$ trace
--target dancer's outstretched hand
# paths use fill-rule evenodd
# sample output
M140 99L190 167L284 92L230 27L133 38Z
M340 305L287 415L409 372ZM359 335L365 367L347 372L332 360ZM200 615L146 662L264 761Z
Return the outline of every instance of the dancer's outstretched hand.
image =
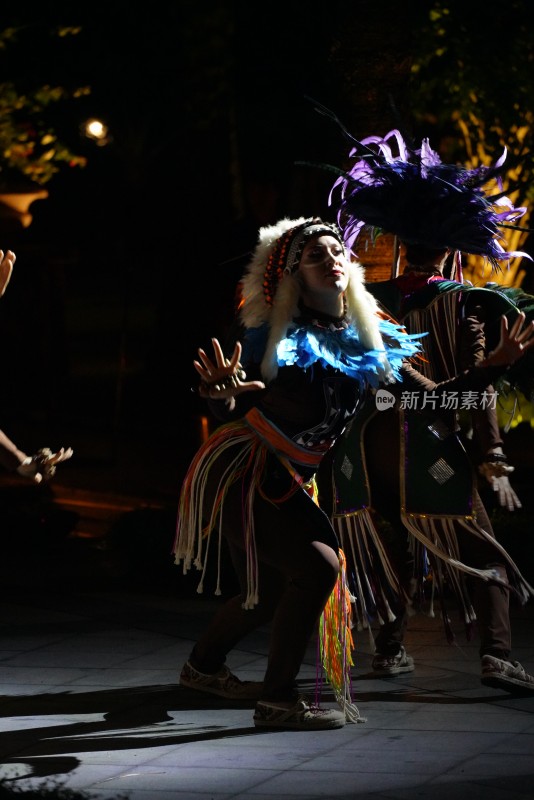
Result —
M522 509L522 504L514 489L510 483L508 475L514 471L514 467L502 462L494 462L488 461L482 463L479 467L479 472L489 483L496 495L500 507L512 512L517 509Z
M246 375L239 362L242 350L240 342L236 343L232 357L228 360L224 355L220 344L217 339L213 337L212 342L214 350L214 360L210 358L202 348L198 349L199 359L193 362L194 366L201 378L199 393L202 397L212 399L231 399L244 392L255 391L265 388L265 384L261 381L246 381Z
M42 448L34 455L26 459L17 469L18 474L31 480L36 483L49 480L55 475L57 464L70 459L74 451L70 448L62 448L54 453L48 448Z
M534 321L525 324L526 315L522 311L510 327L508 320L506 316L502 316L501 321L501 336L499 342L494 350L488 354L483 363L487 366L503 366L510 365L519 359L534 346Z

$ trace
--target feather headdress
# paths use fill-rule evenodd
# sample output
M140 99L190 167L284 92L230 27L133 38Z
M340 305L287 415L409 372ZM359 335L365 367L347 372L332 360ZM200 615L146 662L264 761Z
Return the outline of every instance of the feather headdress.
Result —
M337 221L344 232L345 243L351 250L361 230L367 225L373 235L384 232L396 235L400 240L432 249L448 249L483 256L496 271L502 262L514 257L525 257L532 260L530 255L521 251L506 251L501 243L501 227L518 228L514 223L525 214L527 208L515 206L502 190L502 173L507 151L491 167L483 166L470 169L458 165L442 163L438 153L431 148L428 138L423 139L420 149L411 149L398 130L392 130L383 137L370 136L360 141L355 140L334 114L321 107L319 111L333 118L353 144L349 156L356 160L347 171L331 168L338 174L329 196L329 203L336 209ZM486 186L491 183L499 190L491 195Z
M241 298L239 314L242 324L248 329L268 325L267 344L261 367L265 380L271 380L277 372L276 352L278 344L284 339L293 320L299 314L298 303L300 292L298 268L304 247L309 239L322 233L332 235L344 246L342 234L338 227L317 217L294 219L284 218L273 225L260 228L258 242L251 261L242 279L240 288ZM384 350L379 324L378 308L375 298L366 290L364 271L361 265L352 261L349 268L349 281L345 295L348 320L357 331L363 346L370 350Z

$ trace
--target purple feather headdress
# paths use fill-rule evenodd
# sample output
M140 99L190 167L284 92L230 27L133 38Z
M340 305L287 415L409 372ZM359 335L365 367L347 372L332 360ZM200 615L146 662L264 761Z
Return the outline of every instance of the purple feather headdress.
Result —
M532 258L529 254L519 251L506 251L500 242L500 227L518 228L513 223L526 213L526 207L516 208L503 191L501 177L507 149L492 167L481 166L473 169L444 163L431 147L427 138L423 139L420 149L410 149L398 130L392 130L383 137L371 136L359 141L350 136L354 145L349 155L356 160L348 171L340 171L329 195L329 204L336 209L338 223L343 231L346 244L351 250L364 225L375 235L382 232L396 235L400 240L434 249L446 248L484 257L491 263L493 269L500 269L500 262L516 257ZM498 187L499 194L488 195L483 187L491 181Z

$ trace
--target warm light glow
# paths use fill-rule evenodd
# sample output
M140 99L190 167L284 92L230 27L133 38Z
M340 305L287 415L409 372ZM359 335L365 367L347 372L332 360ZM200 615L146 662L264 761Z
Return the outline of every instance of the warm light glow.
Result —
M201 416L200 420L201 424L201 439L203 443L206 442L209 436L209 419L205 416Z
M9 209L14 217L17 218L24 228L28 227L31 223L33 218L29 210L30 205L36 200L44 199L48 198L48 191L45 189L38 189L34 191L22 192L10 192L0 193L0 202Z
M520 424L527 423L534 429L534 403L521 392L518 390L514 390L506 394L502 392L500 393L496 407L498 422L500 428L506 431L515 428Z
M97 144L102 145L107 144L109 140L109 127L103 122L96 118L91 118L84 122L82 126L82 132L86 137L94 140Z

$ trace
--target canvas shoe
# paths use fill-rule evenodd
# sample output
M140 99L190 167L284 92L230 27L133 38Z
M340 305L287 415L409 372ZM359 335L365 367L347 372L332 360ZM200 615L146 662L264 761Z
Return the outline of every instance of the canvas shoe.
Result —
M415 667L413 658L406 653L404 646L401 646L399 653L393 656L387 656L379 653L375 653L372 663L372 669L374 673L385 675L396 675L413 671Z
M489 655L484 655L481 659L481 683L484 685L504 689L510 692L534 692L534 677L528 674L519 662L515 661L508 661Z
M345 726L345 715L340 711L320 708L308 702L307 698L300 696L294 706L289 708L261 701L257 703L253 719L256 727L305 731L306 730L313 731L339 728Z
M242 681L230 671L225 665L216 674L205 674L195 669L188 660L183 667L180 676L180 685L195 690L234 700L258 700L261 695L263 682Z

